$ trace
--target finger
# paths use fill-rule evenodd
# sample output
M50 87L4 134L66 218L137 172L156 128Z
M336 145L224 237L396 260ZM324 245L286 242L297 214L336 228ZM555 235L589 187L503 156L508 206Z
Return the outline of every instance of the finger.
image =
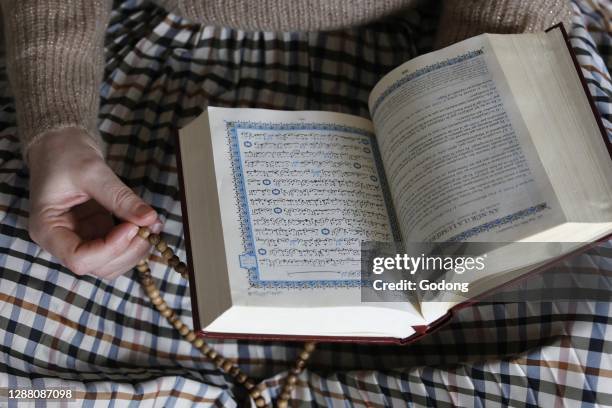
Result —
M142 251L138 251L138 249L134 249L133 251L128 251L122 258L118 259L119 264L114 263L110 265L111 271L109 275L105 271L101 271L96 275L108 280L112 280L123 274L136 266L140 260L147 258L150 251L151 247L147 240L137 237L133 240L141 241ZM150 228L152 232L157 234L161 232L163 225L160 221L156 221Z
M138 263L141 260L147 257L150 251L151 246L147 241L137 236L132 241L129 246L123 254L99 270L94 272L95 275L108 280L112 280L134 268Z
M148 226L153 224L157 219L157 214L154 209L147 204L118 178L108 166L104 165L96 169L95 174L95 183L88 181L82 186L88 194L109 211L119 218L140 226Z
M123 223L114 227L105 237L89 241L84 241L72 231L62 226L55 227L45 234L41 245L50 252L61 260L63 264L76 274L80 275L89 274L102 268L112 260L121 256L137 233L138 229L136 225L129 223Z
M67 268L72 270L72 265L68 266L67 261L76 250L83 240L74 232L68 228L61 226L48 229L38 227L46 224L38 222L35 218L31 220L30 229L30 236L39 246L61 261Z

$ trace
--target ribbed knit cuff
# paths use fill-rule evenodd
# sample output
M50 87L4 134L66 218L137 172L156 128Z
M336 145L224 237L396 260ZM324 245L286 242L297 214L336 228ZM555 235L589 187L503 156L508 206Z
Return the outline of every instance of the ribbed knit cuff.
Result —
M483 33L507 33L540 32L560 22L564 23L566 29L570 29L572 10L568 0L444 0L444 4L435 44L437 49Z
M101 141L97 128L97 121L99 106L99 88L104 67L103 40L108 16L110 12L110 3L105 0L51 0L45 1L22 0L2 2L7 46L7 62L9 78L16 105L17 121L17 131L22 144L23 155L26 160L28 149L49 131L71 127L83 129L101 146Z
M26 160L29 148L36 143L49 131L72 127L83 129L94 138L101 148L101 141L97 127L97 122L99 107L99 72L103 67L103 60L84 61L70 49L64 49L56 47L47 47L38 50L34 55L21 55L13 61L14 69L10 75L12 87L16 102L17 130L22 146L23 156ZM99 63L100 68L92 66ZM24 69L19 67L34 67Z
M393 13L414 4L416 0L294 0L289 1L267 0L166 0L162 2L168 10L178 13L193 20L217 26L222 26L245 30L264 31L314 31L329 30L358 25L369 22Z

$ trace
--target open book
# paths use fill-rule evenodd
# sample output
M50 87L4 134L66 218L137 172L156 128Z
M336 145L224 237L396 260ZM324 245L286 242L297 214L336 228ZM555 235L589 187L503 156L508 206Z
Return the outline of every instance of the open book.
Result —
M446 242L568 242L557 255L567 254L612 233L612 164L607 136L589 97L563 27L558 25L544 34L482 35L408 61L383 77L371 91L369 105L371 119L329 112L210 108L179 132L179 166L186 231L194 325L203 335L239 338L310 338L343 341L403 342L417 337L466 299L424 303L416 299L403 302L362 303L360 250L363 241ZM499 255L497 266L478 277L473 297L514 279L551 260L543 252L517 253L511 249Z

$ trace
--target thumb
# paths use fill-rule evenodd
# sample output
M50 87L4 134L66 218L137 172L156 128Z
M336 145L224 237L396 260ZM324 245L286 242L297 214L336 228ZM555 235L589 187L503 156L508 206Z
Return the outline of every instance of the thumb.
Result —
M85 189L88 194L101 205L120 219L130 222L139 226L148 226L154 223L157 219L157 214L154 209L147 204L118 178L114 172L109 167L105 165L102 169L98 169L98 173L95 177L95 183L86 183L89 185Z

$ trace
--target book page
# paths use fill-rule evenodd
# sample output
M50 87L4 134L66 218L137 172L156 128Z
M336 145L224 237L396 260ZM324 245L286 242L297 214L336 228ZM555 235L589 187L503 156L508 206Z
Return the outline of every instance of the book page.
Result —
M533 142L567 218L571 222L595 223L612 222L612 161L604 140L609 135L601 133L561 29L557 28L546 33L513 35L489 35L490 40L515 99L520 100L519 109L532 137Z
M284 306L303 306L360 305L360 250L362 241L388 241L394 239L391 205L375 143L371 122L359 117L321 112L289 112L249 109L231 109L209 108L210 125L232 299L233 305Z
M532 143L486 36L479 36L439 51L422 56L402 65L383 78L371 92L369 104L402 235L405 242L479 241L510 242L564 222L565 217Z

